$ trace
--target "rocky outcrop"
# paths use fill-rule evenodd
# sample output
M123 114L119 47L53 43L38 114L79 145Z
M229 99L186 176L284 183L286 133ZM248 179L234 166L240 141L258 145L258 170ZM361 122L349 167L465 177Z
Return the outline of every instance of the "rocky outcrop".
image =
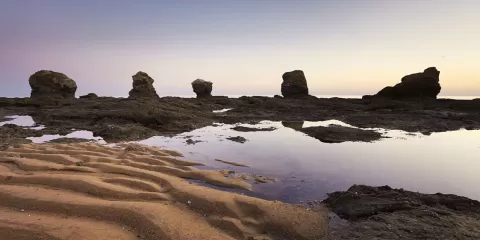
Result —
M29 81L31 88L31 98L36 99L74 99L77 88L76 82L72 79L62 73L48 70L42 70L37 72L30 76Z
M348 220L348 224L336 229L331 239L436 239L440 240L447 239L480 239L480 202L451 194L425 194L399 189L394 189L388 186L373 187L362 185L354 185L346 191L339 191L328 194L328 198L322 202L341 218Z
M0 136L2 136L0 139L0 151L4 151L5 150L10 146L12 146L18 144L30 143L32 141L28 139L25 138L34 135L36 130L28 129L27 129L23 127L12 124L6 124L2 126L0 126Z
M274 98L277 99L283 99L283 97L279 95L274 95Z
M439 77L440 73L435 67L431 67L424 70L424 72L411 74L403 77L400 82L394 86L390 86L386 87L379 91L376 95L370 96L364 96L364 98L375 97L395 99L412 99L425 98L436 99L437 95L440 93L441 89L439 82Z
M193 91L197 94L197 98L209 97L213 95L211 95L213 84L212 82L203 80L204 79L196 79L191 83L192 85Z
M147 73L140 71L139 72L132 76L133 81L132 86L132 90L130 90L129 94L129 98L135 99L142 98L159 98L159 97L153 85L154 81Z
M246 142L247 141L249 141L245 138L240 136L235 136L237 137L231 137L225 138L228 140L240 143L242 143L242 144Z
M298 129L296 130L306 134L311 137L315 138L325 143L331 143L354 142L370 142L378 140L382 138L382 134L373 130L367 130L356 128L347 127L336 125L331 125L327 127L320 126L314 127L309 127Z
M237 126L230 129L240 132L262 132L273 131L277 129L274 127L267 127L261 128L249 127L241 126Z
M94 93L88 93L87 95L83 95L78 98L82 99L94 99L98 98L98 95Z
M304 121L282 121L281 124L285 127L293 129L298 131L302 129L304 124Z
M296 71L287 72L282 75L283 81L281 86L281 90L282 94L285 98L298 98L305 97L309 96L309 92L306 79L303 71L299 70L294 70Z

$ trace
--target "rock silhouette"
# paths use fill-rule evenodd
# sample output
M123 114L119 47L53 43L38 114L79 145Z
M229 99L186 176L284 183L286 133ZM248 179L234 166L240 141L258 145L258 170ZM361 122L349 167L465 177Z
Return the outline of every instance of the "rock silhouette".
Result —
M284 73L282 76L283 81L281 85L281 89L282 95L286 98L299 98L309 96L309 92L306 79L303 71L299 70L295 70L293 71Z
M274 98L279 99L283 99L283 97L279 95L274 95Z
M94 99L98 98L98 95L94 93L88 93L88 94L80 96L79 98L82 99Z
M48 70L42 70L37 72L30 76L29 81L31 88L31 98L38 99L74 99L77 88L76 82L72 79L62 73Z
M209 81L206 81L202 79L196 79L191 83L192 85L193 91L197 94L197 98L209 97L212 96L211 94L213 86L213 83Z
M365 96L364 98L372 97L376 97L396 99L426 98L436 99L437 95L440 93L441 89L439 82L439 78L440 72L434 67L430 67L421 72L412 74L405 76L401 79L401 82L392 87L392 86L386 87L379 91L376 95L372 96Z
M129 98L137 99L138 98L159 98L159 97L153 85L154 81L147 73L140 71L139 72L132 76L133 81L132 86L132 90L130 90L129 94Z
M388 185L376 187L361 185L353 185L346 191L339 191L328 194L328 198L323 201L331 210L339 216L349 221L349 226L335 233L331 239L480 239L480 221L480 202L452 194L426 194L399 189L394 189Z

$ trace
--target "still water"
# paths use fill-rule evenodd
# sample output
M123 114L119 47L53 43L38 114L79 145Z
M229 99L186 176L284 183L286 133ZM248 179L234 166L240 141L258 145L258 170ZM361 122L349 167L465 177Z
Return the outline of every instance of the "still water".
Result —
M241 192L249 195L295 203L315 199L319 200L325 198L328 192L346 189L353 184L384 185L428 193L442 192L456 194L480 200L480 131L476 130L472 131L463 130L432 134L428 136L397 131L378 129L387 138L371 143L348 142L332 144L323 143L291 128L284 127L281 122L264 121L256 125L243 124L239 125L216 124L172 137L157 136L138 142L143 144L176 150L184 153L186 159L202 162L206 164L208 169L227 169L243 173L252 173L279 179L276 183L253 184L254 192ZM28 138L37 144L63 137L87 138L101 143L105 143L101 138L93 137L91 132L72 129L72 133L66 136L54 135L46 135L36 138ZM0 122L0 126L8 123L30 128L43 128L43 126L36 125L29 116L10 116L8 121ZM230 129L236 126L243 126L261 128L274 127L274 131L240 132ZM304 122L302 127L313 126L328 126L332 124L347 126L351 126L336 120L318 122ZM249 165L251 167L238 167L215 161L215 158ZM242 136L248 140L243 144L227 140L227 137ZM187 138L192 140L196 144L187 144Z
M255 127L276 127L275 131L259 132L238 132L231 129L234 125L219 125L202 128L170 138L166 137L154 137L139 142L144 144L177 150L185 154L185 158L206 163L210 168L229 169L240 172L254 173L279 179L278 183L254 184L254 195L270 199L276 199L288 202L297 202L315 199L322 199L326 197L326 193L338 190L344 190L354 184L383 185L428 193L452 193L476 199L480 199L480 140L480 131L471 131L463 130L452 132L434 133L429 136L408 133L401 131L383 131L384 136L390 137L371 143L348 142L333 144L323 143L302 133L283 126L280 122L265 121ZM250 168L230 166L214 160L219 159L247 164ZM306 122L303 126L342 124L338 120L319 122ZM231 136L241 136L249 140L243 144L226 140ZM200 142L190 146L186 142L187 137ZM241 126L253 126L247 124Z

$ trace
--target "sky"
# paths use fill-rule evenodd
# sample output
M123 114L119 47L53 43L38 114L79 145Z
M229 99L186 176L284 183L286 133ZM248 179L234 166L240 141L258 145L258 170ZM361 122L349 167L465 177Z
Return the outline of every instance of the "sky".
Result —
M132 84L132 75L139 71L147 72L155 81L154 86L160 96L192 95L191 82L198 78L213 81L213 95L271 95L280 93L283 72L299 69L305 71L311 95L362 95L375 93L384 86L397 84L404 75L421 71L433 65L440 71L441 95L480 95L480 0L474 0L231 0L90 0L76 1L54 0L0 0L0 96L15 97L30 96L28 77L35 72L44 69L63 72L78 83L77 95L94 92L101 96L127 96Z

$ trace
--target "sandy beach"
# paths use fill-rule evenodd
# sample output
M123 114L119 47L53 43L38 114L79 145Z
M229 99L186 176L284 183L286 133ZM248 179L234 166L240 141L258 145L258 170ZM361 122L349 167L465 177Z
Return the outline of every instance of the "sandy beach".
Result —
M243 189L250 189L251 185L238 179L226 178L221 172L210 170L198 170L192 166L201 164L180 159L181 153L136 145L128 145L112 147L91 143L72 143L70 144L27 144L11 147L0 153L0 239L69 239L73 240L104 239L219 239L223 240L234 239L324 239L328 222L327 211L322 209L314 211L275 201L269 201L217 190L190 183L186 179L195 179L219 186Z

